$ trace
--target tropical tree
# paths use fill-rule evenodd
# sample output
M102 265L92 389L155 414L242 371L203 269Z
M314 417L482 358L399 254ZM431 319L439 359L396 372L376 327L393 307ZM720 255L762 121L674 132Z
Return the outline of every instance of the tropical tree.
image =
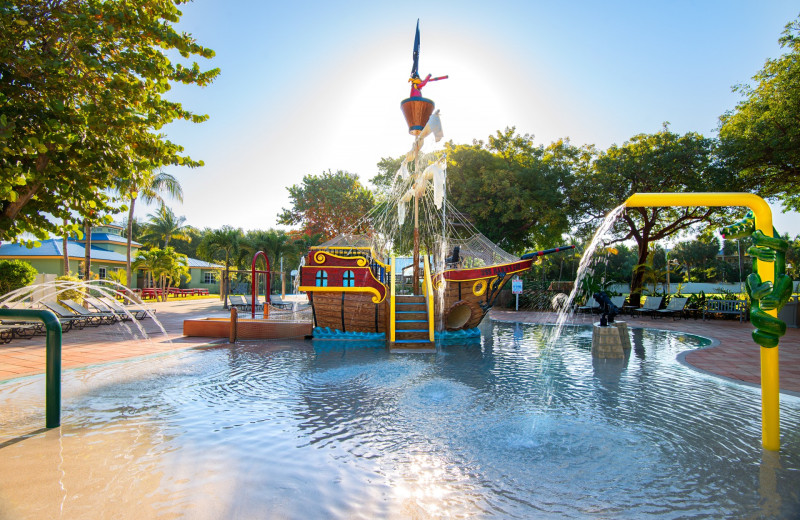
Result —
M187 281L191 280L188 263L188 258L184 255L178 253L171 247L166 247L162 252L161 259L157 270L157 274L161 280L162 296L163 300L166 301L171 286L178 286L181 282L182 277Z
M721 117L719 133L723 150L734 167L745 172L748 186L764 197L774 197L780 199L789 208L800 211L800 107L800 17L786 25L778 43L788 52L776 59L768 59L762 69L752 79L757 83L754 87L744 84L733 88L745 98L734 109Z
M180 280L181 276L189 277L188 262L186 256L175 252L174 248L168 247L161 249L156 247L146 251L140 251L133 265L133 269L140 269L145 271L152 281L154 285L162 290L161 297L162 301L166 301L169 288L174 280Z
M145 224L142 240L153 245L157 245L162 243L164 248L168 247L171 239L186 241L191 240L188 230L189 226L185 225L186 218L183 216L176 216L172 210L166 206L162 204L157 211L148 215L149 221Z
M88 218L84 220L84 260L83 265L84 269L83 276L84 280L91 280L91 253L92 231L92 223Z
M392 189L397 173L406 157L402 156L397 158L382 158L377 164L378 174L373 177L370 181L376 188L379 198L384 198Z
M716 238L704 240L699 239L682 241L676 244L669 255L685 267L685 271L688 277L687 281L692 281L690 277L694 274L701 275L697 278L705 278L705 275L699 271L712 267L716 264L718 254L720 250L720 245Z
M131 177L120 179L116 186L116 191L128 201L128 216L126 224L126 272L127 280L131 280L131 248L133 232L135 203L138 199L147 204L158 201L163 207L164 201L161 195L166 194L183 203L183 195L182 188L178 180L172 175L165 172L146 171L135 172Z
M271 270L276 270L280 265L282 259L286 259L288 265L294 265L288 263L291 259L293 262L297 254L296 244L291 238L289 234L281 230L275 230L271 229L267 231L258 230L248 232L244 241L244 248L252 255L259 251L264 251L271 263ZM285 293L285 275L282 268L280 272L281 284L281 292Z
M289 225L301 224L301 232L311 235L321 233L327 240L345 232L362 233L366 228L357 227L362 217L372 209L374 204L374 196L368 189L361 185L357 175L342 171L333 172L329 171L318 176L312 175L304 176L302 184L288 187L292 209L283 209L277 223Z
M145 274L145 287L151 286L154 282L154 273L157 267L159 258L159 254L158 247L150 250L139 250L137 256L132 266L133 270L142 270Z
M202 71L196 62L183 62L177 55L189 60L194 56L211 58L214 52L199 45L190 35L174 29L182 14L177 7L181 0L140 0L134 4L127 0L94 1L90 0L18 0L0 3L0 104L3 108L0 122L0 238L4 242L28 232L40 239L59 231L59 222L80 223L94 214L110 215L122 209L108 194L109 188L143 170L156 170L167 165L198 166L202 164L183 154L183 149L157 130L178 118L200 123L208 117L197 115L164 97L173 83L208 85L218 73L217 69Z
M451 142L447 144L448 164L447 176L449 201L460 211L488 238L508 249L517 252L539 245L554 245L569 228L569 221L563 207L563 193L569 184L573 165L581 152L566 141L559 141L547 147L534 145L532 135L518 135L513 127L489 137L488 145L479 140L470 145L455 145Z
M324 241L324 236L321 234L310 235L297 232L291 232L290 235L292 238L297 255L293 264L298 264L301 256L306 254L311 248L320 244Z
M230 271L231 261L240 252L243 240L243 233L241 229L228 226L223 226L221 229L206 231L198 249L198 253L203 260L211 261L223 259L225 264L225 275L222 286L221 294L224 304L224 308L227 308L227 298L229 289Z
M715 141L696 133L680 135L670 132L666 125L659 133L637 135L621 146L615 145L598 155L588 168L577 169L574 183L568 193L573 221L576 226L594 228L613 209L634 193L647 192L686 192L735 191L741 186L738 178L719 158ZM607 245L628 240L634 240L638 247L637 265L646 264L651 244L700 224L716 227L730 221L731 210L726 208L689 207L683 208L654 207L650 208L626 208L607 241ZM644 271L638 270L633 273L631 284L631 300L633 304L639 303Z

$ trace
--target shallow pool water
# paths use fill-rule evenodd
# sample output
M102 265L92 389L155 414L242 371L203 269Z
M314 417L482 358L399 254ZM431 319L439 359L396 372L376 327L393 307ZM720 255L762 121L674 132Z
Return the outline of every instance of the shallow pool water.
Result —
M567 328L556 346L543 345L550 327L487 322L479 344L445 347L435 354L391 354L384 349L311 342L226 345L65 372L61 429L43 432L43 376L0 383L0 518L797 518L800 514L800 398L781 395L782 447L780 454L761 451L760 391L701 374L675 361L678 352L707 345L709 341L682 333L632 329L633 348L627 360L592 360L590 328Z

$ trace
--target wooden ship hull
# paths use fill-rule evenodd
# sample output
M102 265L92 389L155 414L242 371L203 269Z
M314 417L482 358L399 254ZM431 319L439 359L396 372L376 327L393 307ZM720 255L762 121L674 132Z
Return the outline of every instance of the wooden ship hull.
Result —
M390 267L376 259L368 248L354 248L349 251L333 249L315 249L310 252L300 273L301 283L300 290L308 293L313 312L314 326L342 333L369 333L386 334L390 328L391 312ZM432 325L436 331L452 331L472 329L478 326L492 307L500 291L513 276L531 268L535 258L531 257L514 262L473 269L448 269L431 277L434 316ZM410 339L423 339L423 328L427 331L428 309L425 296L395 295L395 315L398 331L406 331L403 336Z

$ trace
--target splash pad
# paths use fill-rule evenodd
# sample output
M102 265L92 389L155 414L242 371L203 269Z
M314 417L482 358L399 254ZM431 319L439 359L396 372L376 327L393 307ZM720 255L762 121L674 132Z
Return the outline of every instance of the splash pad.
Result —
M292 304L290 313L278 311L273 312L274 316L270 316L271 297L270 292L270 263L266 254L261 250L254 254L251 267L251 278L250 311L242 313L245 317L249 312L250 318L240 317L238 311L235 307L231 309L230 317L211 317L183 320L183 336L197 337L228 338L231 343L242 340L302 339L311 335L311 321L296 312L297 304ZM259 311L258 280L260 276L265 278L265 300ZM267 269L257 269L257 260L262 257Z

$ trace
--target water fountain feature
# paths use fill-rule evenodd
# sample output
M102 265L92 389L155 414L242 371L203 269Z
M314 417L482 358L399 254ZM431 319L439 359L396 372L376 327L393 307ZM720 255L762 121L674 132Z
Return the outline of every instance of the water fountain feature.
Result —
M154 309L144 306L138 296L125 286L110 280L90 280L86 281L54 280L21 288L4 295L0 296L0 307L4 306L10 309L18 309L39 308L44 301L57 301L61 294L74 294L80 299L85 294L95 294L110 298L119 299L124 303L120 308L124 313L126 319L118 323L130 337L148 340L148 333L132 311L124 307L128 305L133 305L145 312L147 317L158 327L163 336L169 340L168 334L157 317ZM129 327L128 323L135 324L138 334Z

